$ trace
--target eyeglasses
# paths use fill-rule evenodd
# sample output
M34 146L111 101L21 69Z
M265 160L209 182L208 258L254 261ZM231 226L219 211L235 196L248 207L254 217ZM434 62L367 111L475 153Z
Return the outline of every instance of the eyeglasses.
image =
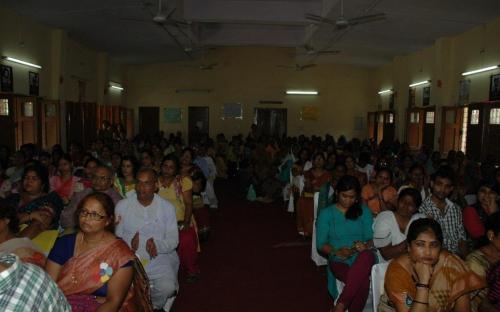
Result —
M101 215L95 212L90 212L83 210L82 209L79 213L79 216L84 218L88 218L87 217L91 220L98 221L102 220L107 217L102 215Z

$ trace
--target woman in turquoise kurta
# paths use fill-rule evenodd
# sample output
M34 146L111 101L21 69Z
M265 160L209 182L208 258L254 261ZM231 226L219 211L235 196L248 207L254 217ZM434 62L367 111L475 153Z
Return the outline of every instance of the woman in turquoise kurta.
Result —
M372 213L366 206L361 204L361 187L356 177L346 175L339 180L336 190L338 202L321 210L316 222L316 245L319 252L328 257L329 261L328 272L328 289L333 298L338 298L334 311L346 311L348 308L350 312L362 311L367 299L369 290L369 277L373 264L377 261L373 249L373 232L372 228L373 220ZM336 277L346 285L339 296L336 284Z

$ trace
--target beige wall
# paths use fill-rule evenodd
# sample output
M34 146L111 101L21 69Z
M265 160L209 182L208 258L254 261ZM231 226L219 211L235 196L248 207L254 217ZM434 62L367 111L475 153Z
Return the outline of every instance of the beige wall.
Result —
M458 104L459 83L462 78L461 73L467 71L500 64L500 19L483 26L474 28L467 32L453 37L439 39L430 47L412 54L397 57L390 63L378 69L376 76L376 89L380 90L391 88L395 90L396 129L398 137L404 140L406 121L406 111L408 103L408 85L412 82L431 79L431 105L436 105L436 124L435 147L439 147L440 134L441 106L454 106ZM500 69L466 77L471 80L470 97L470 102L487 101L489 94L490 75L500 73ZM388 95L382 95L375 101L384 109L388 109ZM416 105L421 107L422 99L422 87L417 87L416 94ZM438 88L438 81L442 83Z
M198 62L170 63L130 66L127 72L127 105L136 109L141 106L159 106L162 114L165 107L181 107L183 111L183 121L178 124L166 124L160 115L160 128L168 133L179 130L187 134L187 107L192 106L210 106L210 136L222 132L228 135L248 132L253 119L254 107L275 108L286 108L288 117L288 134L292 135L329 133L338 136L342 134L352 137L366 137L366 111L376 89L373 83L374 69L343 65L321 65L302 71L277 67L277 65L293 65L293 49L277 48L217 48L203 59L205 64L216 62L220 64L213 70L200 70L195 66ZM222 104L240 102L244 106L243 120L221 120ZM317 106L319 111L318 121L300 120L301 106ZM319 96L288 96L283 93L287 89L319 90ZM176 93L175 89L213 89L212 93ZM260 105L258 100L280 100L285 102L281 105ZM355 118L361 118L361 128L355 128Z

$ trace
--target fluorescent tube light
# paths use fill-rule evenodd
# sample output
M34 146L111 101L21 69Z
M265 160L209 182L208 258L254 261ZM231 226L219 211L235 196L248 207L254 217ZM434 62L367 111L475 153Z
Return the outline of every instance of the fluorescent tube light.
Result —
M378 92L379 95L388 94L386 93L391 93L393 92L392 89L388 89L386 90L382 90Z
M288 90L287 89L286 94L291 95L318 95L318 91L311 91L293 90Z
M122 87L117 86L113 85L111 85L110 88L122 91L123 90L125 89Z
M21 64L32 67L40 69L43 67L41 66L36 64L30 63L25 61L10 57L6 56L4 58L5 60Z
M493 70L499 68L499 65L494 65L496 66L491 66L479 69L466 72L462 73L462 76L466 76L483 72Z
M424 80L426 81L422 81L410 84L409 87L414 87L422 85L429 83L430 83L430 80Z

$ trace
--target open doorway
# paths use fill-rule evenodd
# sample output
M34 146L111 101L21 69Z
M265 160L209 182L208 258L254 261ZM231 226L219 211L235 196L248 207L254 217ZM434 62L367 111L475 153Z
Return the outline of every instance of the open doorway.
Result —
M203 138L209 135L209 107L191 107L191 105L188 109L188 135L189 143L191 144L198 141Z
M139 107L139 133L151 136L157 134L159 131L159 107Z
M258 136L269 136L277 138L287 135L287 109L261 108L255 108L254 115L254 120L253 124L257 125L257 132Z

